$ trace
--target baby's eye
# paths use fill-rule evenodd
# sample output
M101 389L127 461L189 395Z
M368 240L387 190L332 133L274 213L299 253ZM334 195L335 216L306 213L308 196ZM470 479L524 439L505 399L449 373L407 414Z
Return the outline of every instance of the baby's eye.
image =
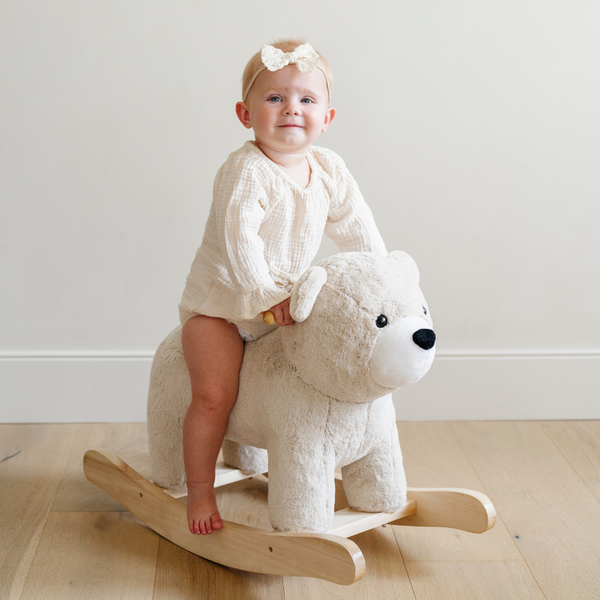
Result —
M269 102L280 102L282 101L281 97L277 96L273 96L268 99Z
M304 98L300 101L303 103L313 103L313 100L309 98Z

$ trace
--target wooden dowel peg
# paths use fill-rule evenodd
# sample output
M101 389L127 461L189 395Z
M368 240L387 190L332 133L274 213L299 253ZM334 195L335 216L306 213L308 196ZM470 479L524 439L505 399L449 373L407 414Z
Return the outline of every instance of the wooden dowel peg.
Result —
M272 325L277 324L274 314L271 311L267 311L263 313L263 320L265 324Z

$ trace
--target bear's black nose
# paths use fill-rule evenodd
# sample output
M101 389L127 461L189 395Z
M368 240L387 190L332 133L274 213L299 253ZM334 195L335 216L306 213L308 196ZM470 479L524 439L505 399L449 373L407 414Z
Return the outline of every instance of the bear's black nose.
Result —
M435 344L436 340L436 336L433 330L429 329L420 329L413 334L413 341L420 347L425 350L431 349Z

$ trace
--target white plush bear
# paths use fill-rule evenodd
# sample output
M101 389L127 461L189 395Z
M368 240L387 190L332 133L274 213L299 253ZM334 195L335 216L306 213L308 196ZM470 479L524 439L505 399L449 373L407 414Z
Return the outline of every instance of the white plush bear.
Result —
M269 472L269 517L275 530L326 532L330 527L334 510L334 469L341 466L345 492L351 507L368 512L393 512L406 502L406 485L391 393L394 389L417 382L429 369L435 354L435 335L431 328L431 317L419 285L419 273L414 260L404 252L393 252L387 258L362 251L334 255L306 271L292 288L291 313L297 323L277 330L245 346L237 401L230 416L223 451L225 462L246 472ZM152 369L148 408L149 441L154 481L159 485L173 489L186 487L182 447L182 423L191 398L190 382L181 347L181 330L179 326L163 341L156 354Z

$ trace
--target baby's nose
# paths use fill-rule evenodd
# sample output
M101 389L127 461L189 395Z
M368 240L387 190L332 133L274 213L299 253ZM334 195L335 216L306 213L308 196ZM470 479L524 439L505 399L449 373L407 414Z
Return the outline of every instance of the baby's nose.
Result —
M300 104L296 102L291 101L287 103L286 104L284 108L286 114L298 114L302 111L301 110Z

